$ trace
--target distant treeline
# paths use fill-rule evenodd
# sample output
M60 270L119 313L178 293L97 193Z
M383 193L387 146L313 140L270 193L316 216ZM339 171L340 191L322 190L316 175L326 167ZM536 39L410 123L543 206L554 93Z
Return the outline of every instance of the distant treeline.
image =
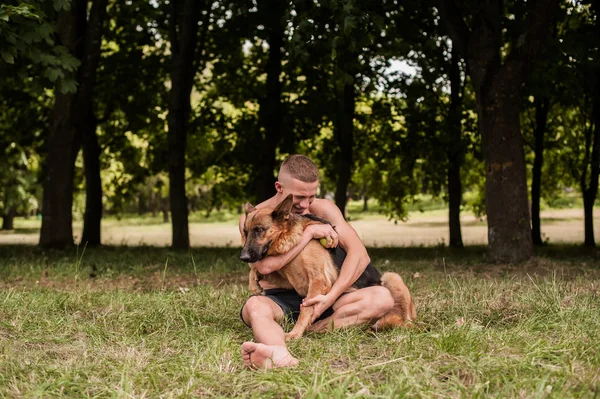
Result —
M297 1L113 0L6 0L0 7L0 203L5 229L10 229L15 215L42 212L41 247L73 246L74 193L85 193L83 242L90 246L101 244L100 227L103 212L163 213L172 225L172 248L189 248L188 213L195 210L236 209L244 201L258 202L272 195L278 164L290 153L303 153L314 159L322 172L320 193L328 193L343 212L349 199L376 199L388 216L401 218L416 196L426 193L447 201L451 247L462 247L460 212L467 206L477 214L487 216L490 257L504 262L529 259L534 245L542 245L540 203L563 195L566 190L580 190L585 211L585 245L594 246L593 213L600 172L600 5L593 1L547 0L476 1L302 0Z

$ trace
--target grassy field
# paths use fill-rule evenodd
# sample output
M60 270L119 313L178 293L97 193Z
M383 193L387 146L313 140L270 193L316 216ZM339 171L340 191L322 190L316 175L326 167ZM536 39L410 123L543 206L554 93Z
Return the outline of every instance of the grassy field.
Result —
M592 398L600 396L600 273L598 252L571 246L549 246L539 251L534 259L522 265L493 265L485 263L483 247L472 247L460 252L444 248L369 248L374 263L379 269L400 271L414 294L421 328L374 333L362 327L320 335L310 334L289 346L301 362L298 368L265 372L245 370L239 354L240 343L251 339L251 331L240 322L238 312L248 295L246 284L247 266L238 261L238 248L197 248L181 254L154 247L113 247L48 253L27 245L0 246L0 397L219 397L262 398L455 397Z

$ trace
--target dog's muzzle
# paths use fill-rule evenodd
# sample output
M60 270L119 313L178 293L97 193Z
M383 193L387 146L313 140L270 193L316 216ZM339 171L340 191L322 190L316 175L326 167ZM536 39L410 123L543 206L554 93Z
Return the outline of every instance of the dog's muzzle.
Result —
M243 248L241 253L240 256L240 260L247 263L254 263L258 261L259 259L260 261L259 256L254 250L247 248Z
M254 248L246 247L243 248L240 255L240 260L247 263L254 263L259 261L264 258L267 254L270 247L272 241L269 241L262 249L260 255Z

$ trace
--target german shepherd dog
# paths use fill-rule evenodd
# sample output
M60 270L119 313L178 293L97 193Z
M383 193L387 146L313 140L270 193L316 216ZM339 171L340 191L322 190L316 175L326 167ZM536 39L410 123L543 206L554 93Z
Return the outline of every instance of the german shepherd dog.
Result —
M298 215L292 212L293 196L289 195L274 209L257 209L247 203L245 207L246 217L242 239L243 246L240 257L242 261L250 263L249 288L254 294L261 294L260 280L268 281L281 288L294 289L299 295L309 298L327 294L337 278L346 253L342 248L326 249L317 240L313 240L290 262L278 271L265 275L261 274L251 265L267 256L278 255L286 253L299 243L306 225L330 222L312 215ZM372 329L377 330L400 325L411 326L416 317L415 307L408 289L399 274L387 272L382 275L370 264L365 271L347 292L370 286L381 285L389 289L395 302L394 307L373 325ZM314 310L313 307L302 307L296 325L286 336L286 340L300 338L308 327Z

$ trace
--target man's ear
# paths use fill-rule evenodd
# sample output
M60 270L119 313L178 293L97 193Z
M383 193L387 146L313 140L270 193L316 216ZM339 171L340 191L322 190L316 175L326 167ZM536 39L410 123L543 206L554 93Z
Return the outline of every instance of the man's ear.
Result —
M282 186L280 182L278 181L276 181L274 185L275 185L275 188L277 193L281 193L282 191Z
M273 219L278 220L288 219L287 218L292 209L293 205L293 196L294 195L290 194L273 210L272 215Z
M256 210L256 208L249 203L245 203L244 206L245 214L247 215L252 212Z

